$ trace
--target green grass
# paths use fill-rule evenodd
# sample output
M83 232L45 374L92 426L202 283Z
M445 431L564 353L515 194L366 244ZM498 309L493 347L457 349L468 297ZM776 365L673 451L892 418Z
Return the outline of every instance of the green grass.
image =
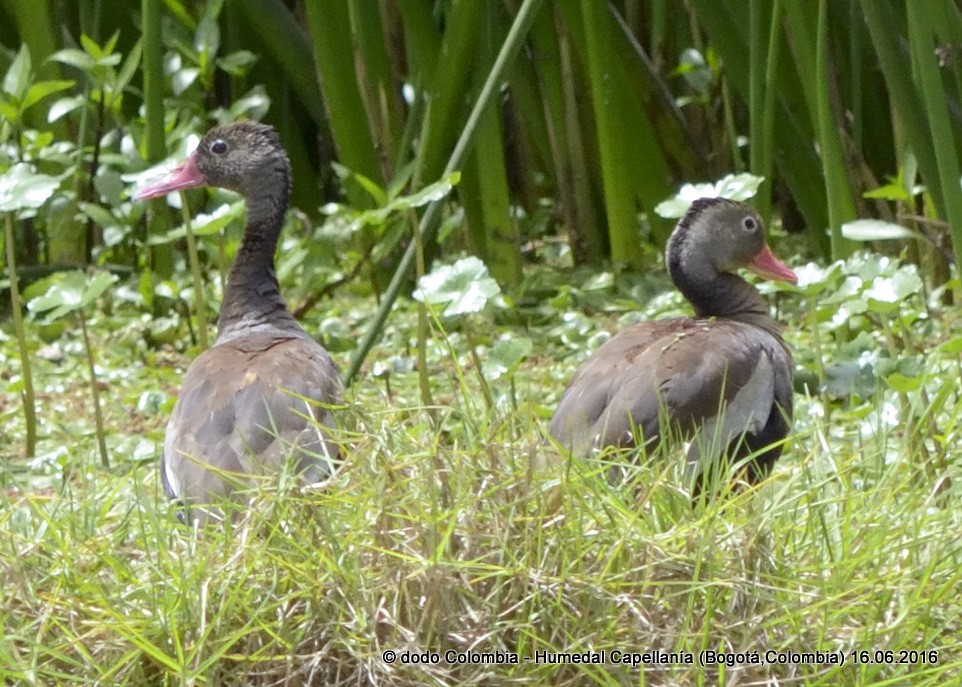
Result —
M569 348L577 326L550 315L529 331L537 350L513 380L491 381L494 408L488 411L461 331L432 339L428 353L436 408L418 408L417 373L400 365L389 381L363 376L344 420L347 462L327 488L306 492L289 486L259 494L249 517L232 528L195 532L177 523L160 490L155 461L184 357L143 348L135 321L99 315L89 323L98 343L113 473L100 468L75 333L63 335L64 362L37 364L41 427L38 461L27 465L12 455L21 449L19 404L10 391L2 395L5 496L0 501L0 682L5 684L216 685L713 685L717 684L946 685L962 678L962 559L957 420L961 403L955 390L935 408L940 435L921 434L927 406L901 407L897 424L887 425L879 404L898 402L892 393L848 406L798 394L795 437L773 475L760 489L693 509L682 488L682 457L631 470L624 485L609 486L603 463L561 461L540 439L564 383L591 346ZM733 652L844 652L845 664L697 665L702 650ZM413 357L414 308L403 305L371 362ZM696 665L624 666L609 662L612 652L692 652ZM932 454L943 441L952 483L940 491L912 447L921 441ZM536 663L537 653L608 651L608 666ZM834 351L825 331L795 327L788 337L804 365L817 339L829 358ZM519 655L520 664L446 664L447 651ZM928 361L933 388L959 367L951 356L933 354ZM384 651L438 654L438 664L384 663ZM905 651L937 651L937 664L895 663ZM354 325L367 314L340 302L331 308ZM594 315L587 336L618 326L611 316ZM884 664L854 665L851 651L878 652ZM790 319L803 322L805 301L787 296ZM661 298L648 307L671 312L679 301ZM3 355L11 358L13 341L3 341Z

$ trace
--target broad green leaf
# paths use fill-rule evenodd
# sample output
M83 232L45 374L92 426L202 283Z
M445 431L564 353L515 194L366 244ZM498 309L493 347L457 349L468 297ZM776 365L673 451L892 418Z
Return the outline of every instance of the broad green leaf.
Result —
M921 385L922 379L919 377L911 377L898 373L893 373L885 377L885 381L888 386L895 391L901 393L906 393L916 391Z
M896 371L899 373L909 377L918 377L924 374L926 368L925 359L920 356L908 356L898 360L896 364Z
M199 23L195 34L194 45L195 50L201 55L205 55L209 58L217 54L220 43L220 31L216 19L211 17L203 17Z
M447 196L460 180L460 172L455 172L413 194L396 198L380 208L360 213L351 223L351 231L356 231L364 226L372 224L377 226L385 223L392 214L403 212L412 208L416 208L442 199Z
M115 82L113 85L113 92L108 106L112 105L122 94L140 65L142 48L142 39L138 39L137 43L132 48L118 74Z
M101 206L87 202L80 202L79 207L83 214L92 220L100 227L105 228L117 224L117 219L113 216L109 210Z
M512 376L521 364L528 356L533 348L531 339L524 337L501 338L488 352L482 364L482 370L485 377L489 380Z
M900 393L906 393L918 390L924 380L926 367L924 359L918 356L911 356L897 360L893 368L884 378L889 387Z
M190 87L197 79L200 73L200 69L193 67L186 67L175 72L172 77L172 88L175 95L180 95Z
M329 351L338 352L351 350L357 346L356 338L352 336L351 326L340 317L328 317L321 321L318 327L318 331L323 339L325 346Z
M406 197L398 198L395 202L399 202L404 200L404 209L420 207L431 202L439 201L449 195L451 191L460 181L460 172L454 172L439 180Z
M96 42L84 34L80 38L81 45L88 55L93 58L96 67L113 67L120 63L122 59L122 55L113 53L119 33L115 33L102 48Z
M72 88L75 82L67 80L50 80L37 82L29 88L27 94L22 103L22 109L25 110L51 94Z
M81 106L87 101L82 95L77 95L61 98L54 102L49 108L47 117L48 123L54 122Z
M852 317L869 311L869 304L865 298L858 297L846 300L842 303L833 309L833 313L831 317L833 323L838 326L850 323ZM885 306L880 307L876 306L873 310L886 310Z
M886 256L870 253L860 253L851 257L848 261L847 266L847 270L850 274L854 274L861 278L866 283L870 282L890 269L890 259Z
M869 199L881 199L896 202L911 202L913 198L919 195L925 191L925 186L921 184L914 184L910 188L906 188L903 180L899 177L890 183L873 190L864 193L863 197Z
M59 186L60 182L58 178L43 174L36 173L31 165L24 163L18 163L10 168L6 173L0 176L0 213L12 212L25 209L36 209L43 205L53 194Z
M962 335L958 335L941 343L937 348L937 351L951 355L957 355L962 352Z
M351 179L358 184L378 206L384 206L387 202L387 196L384 190L377 184L364 175L357 173L343 165L333 161L332 166L339 180L343 183Z
M880 276L873 280L872 284L864 293L872 310L878 312L890 312L896 310L903 301L912 295L919 293L924 285L915 270L908 267L903 267L890 277Z
M108 167L101 167L97 172L94 182L95 189L106 202L114 206L119 205L122 200L122 194L126 190L126 186L122 180L119 172L115 169Z
M892 278L888 277L877 277L865 291L865 296L871 309L877 312L889 312L897 309L900 300L894 284Z
M11 64L6 73L3 80L2 87L4 92L12 96L17 100L23 100L29 86L31 67L31 57L26 43L23 43L16 57Z
M85 307L91 304L105 292L119 278L115 274L104 271L100 271L87 281L82 292L81 307Z
M416 300L432 304L447 304L442 315L449 317L463 314L480 312L489 300L500 293L500 288L495 280L491 278L484 263L476 257L471 256L457 261L451 265L442 265L437 267L430 273L421 277L418 281L418 286L413 295Z
M875 374L870 366L863 366L856 362L848 362L844 363L831 365L826 368L824 386L827 392L835 397L844 398L855 395L861 398L869 398L875 393L878 381Z
M837 285L841 276L842 262L836 262L824 268L816 263L808 263L794 270L798 278L797 289L808 295L814 295L832 289Z
M29 301L27 305L29 311L39 314L46 313L46 321L56 320L69 313L82 307L83 293L86 281L86 275L81 271L77 270L65 273L62 277L53 281L44 294Z
M907 202L912 199L899 182L893 180L893 182L863 193L863 197L869 199L879 199L897 202ZM843 233L845 228L843 224Z
M104 52L98 44L86 34L82 34L80 37L80 42L82 47L86 53L96 60L98 60L103 56Z
M247 50L240 50L231 53L217 60L217 65L226 72L234 76L243 76L248 68L257 62L257 56L253 53Z
M38 159L52 160L56 159L51 153L56 149L65 153L70 156L76 148L72 143L62 142L53 145L54 137L54 133L50 131L27 130L22 133L24 141L29 141L30 147L38 151ZM74 162L75 158L70 158L69 162Z
M685 80L699 95L704 96L708 95L713 78L712 70L708 66L704 57L699 51L693 48L686 48L681 54L679 66L673 72L681 75Z
M859 219L842 225L841 230L843 237L852 240L861 241L920 239L928 240L925 235L897 224L875 219Z
M243 202L221 205L209 214L203 213L197 215L191 223L191 231L196 236L203 236L215 234L221 231L232 221L240 217L243 212ZM186 235L186 228L183 224L161 235L149 237L148 245L163 245L184 239Z
M918 163L914 154L909 150L903 155L903 162L896 177L888 177L888 183L876 189L864 193L863 198L882 199L897 202L911 202L913 198L924 192L925 186L915 183L916 179Z
M270 106L270 99L262 85L257 85L246 94L232 103L230 107L230 122L245 117L254 119L259 119L266 114Z
M291 249L286 250L282 247L278 254L276 265L276 272L278 280L283 283L295 272L297 268L305 264L309 252L306 246L299 245Z
M582 285L581 288L584 291L602 291L611 289L614 284L614 277L611 272L605 271L590 276Z
M923 283L918 274L916 265L907 265L902 267L893 275L892 279L895 290L900 300L903 300L922 291L923 287Z
M759 186L764 179L748 173L743 173L735 175L728 175L715 183L685 184L674 197L661 202L655 208L655 212L659 215L666 218L681 218L695 199L706 197L719 197L742 201L749 199L756 194Z
M12 122L18 121L19 110L15 102L9 101L4 101L0 100L0 119Z
M95 59L83 51L75 48L70 48L57 51L47 59L67 65L72 66L86 73L90 73L96 64Z
M819 300L819 304L828 304L832 305L858 298L861 294L864 282L858 277L853 275L849 275L838 285L833 287L830 293L826 294L825 297Z

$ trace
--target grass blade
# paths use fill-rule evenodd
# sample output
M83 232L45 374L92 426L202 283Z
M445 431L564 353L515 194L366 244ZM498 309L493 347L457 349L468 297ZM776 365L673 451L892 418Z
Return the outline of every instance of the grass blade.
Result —
M474 138L483 110L490 103L510 64L514 59L521 47L541 0L524 0L516 16L506 39L476 101L455 147L448 160L443 174L449 174L457 170L462 164L466 153ZM370 326L351 361L351 366L345 378L345 385L351 385L368 353L379 335L410 269L416 253L416 243L412 242L406 250L383 297L381 304ZM435 201L430 204L421 219L418 230L425 239L432 236L437 227L441 202Z
M347 0L333 0L325 3L307 3L305 7L311 32L312 47L326 103L330 113L330 127L341 163L353 171L383 185L384 180L374 147L368 116L359 90L353 50L353 36ZM369 201L365 193L347 188L355 206L367 208Z
M817 104L816 115L828 203L831 250L832 259L842 259L852 252L852 244L843 237L841 231L841 225L856 218L856 213L848 176L848 167L842 153L839 129L830 101L829 87L830 75L828 69L828 11L827 0L820 0L817 31L815 77L813 81L816 86Z
M929 186L938 184L941 188L945 206L946 217L951 228L953 249L958 264L962 264L962 196L959 192L960 169L959 162L942 79L939 71L935 49L933 19L939 16L939 0L919 0L907 4L907 16L913 64L920 83L931 139L940 143L935 148L935 157L938 169L938 179L926 179Z

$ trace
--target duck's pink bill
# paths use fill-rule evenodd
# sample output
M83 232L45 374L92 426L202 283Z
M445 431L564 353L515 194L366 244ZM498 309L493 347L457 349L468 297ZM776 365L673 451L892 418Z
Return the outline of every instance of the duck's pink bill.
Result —
M788 267L776 258L767 245L764 245L762 250L748 266L748 269L757 275L765 279L777 281L785 281L795 285L798 280L797 275Z
M135 195L135 200L142 200L156 198L178 190L200 186L206 184L206 178L198 169L196 163L196 154L192 153L181 165L171 171L163 180L147 186L139 190Z

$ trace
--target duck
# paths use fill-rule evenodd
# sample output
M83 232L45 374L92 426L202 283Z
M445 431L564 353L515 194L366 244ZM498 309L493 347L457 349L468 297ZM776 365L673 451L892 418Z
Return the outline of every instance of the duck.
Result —
M766 477L781 454L793 420L793 358L776 321L758 290L735 272L744 268L764 279L797 284L797 275L774 255L766 242L763 221L756 211L744 203L722 198L695 199L674 229L666 245L665 262L670 279L694 309L694 316L643 322L626 328L609 339L578 369L560 399L547 430L551 438L574 456L584 458L608 447L644 447L650 451L664 439L680 438L688 441L686 478L693 497L699 496L721 468L737 468L736 475L752 486Z
M342 402L342 383L338 368L327 351L302 329L287 307L276 278L274 255L289 202L292 178L291 165L275 128L263 123L244 121L211 128L185 162L159 181L142 188L135 196L140 201L195 187L219 187L239 193L245 201L245 227L242 241L229 272L213 345L189 364L167 427L159 469L165 496L182 504L181 518L202 523L244 513L248 492L266 478L275 478L283 470L292 468L304 484L320 483L332 475L341 455L331 430L335 427L334 411Z

